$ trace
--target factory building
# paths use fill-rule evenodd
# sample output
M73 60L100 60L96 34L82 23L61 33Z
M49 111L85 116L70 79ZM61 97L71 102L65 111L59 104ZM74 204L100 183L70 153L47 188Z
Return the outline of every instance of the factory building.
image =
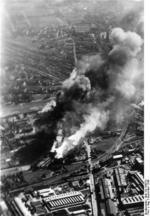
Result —
M121 198L121 201L123 206L126 210L128 213L128 215L140 216L144 216L144 195L134 195L136 196L132 196Z
M39 191L37 193L42 197L49 197L50 195L54 195L55 193L55 191L54 190L50 188L46 188L46 189L37 190Z
M128 210L128 215L133 216L131 215L138 216L144 216L144 211L143 207L136 207L138 206L130 208Z
M107 199L109 200L106 200L106 211L108 216L113 216L114 215L115 216L116 215L118 210L116 206L112 200L111 199Z
M53 210L66 207L74 205L79 205L85 202L85 201L84 197L82 193L77 191L73 191L75 192L71 192L63 194L51 196L47 198L44 199L44 200L47 204L48 209Z
M119 167L115 169L114 172L114 176L116 181L116 185L118 189L120 192L124 190L125 187L126 189L127 183L126 177L127 175L126 170L120 167Z
M71 211L67 211L67 214L71 214L78 215L82 213L86 215L87 210L81 207L85 202L86 201L84 195L79 191L75 191L57 195L53 195L52 196L52 191L49 187L49 189L43 189L38 192L43 195L44 194L43 198L38 198L30 196L28 200L25 200L24 195L23 193L16 197L11 201L11 209L13 213L17 216L30 216L34 214L38 216L50 215L51 212L55 213L54 215L61 210L74 207L74 210L70 212ZM50 193L51 195L48 195L47 193ZM45 197L45 192L46 194L46 196Z
M100 191L101 200L105 200L105 199L109 198L113 199L114 197L114 190L111 184L111 183L110 179L108 179L104 178L106 179L101 179L99 183L99 187Z
M115 193L111 180L107 178L102 178L104 179L100 179L99 184L100 201L99 206L100 204L101 214L104 214L101 212L105 212L105 215L112 216L112 215L116 215L118 210L118 209L114 200L115 196Z
M11 216L11 214L5 201L1 198L0 201L0 215L5 216Z
M124 198L121 199L123 205L127 207L131 206L135 206L144 205L144 195L135 195L137 196L133 196Z
M21 197L16 197L15 197L13 202L12 200L13 210L13 214L14 212L16 216L31 216L31 213L30 212L26 207L20 198Z
M124 155L120 154L115 155L117 154L113 155L113 160L120 160L124 157L122 156Z
M135 165L136 169L142 172L143 175L144 173L144 162L142 158L138 157L135 159Z
M130 172L129 175L129 177L135 186L139 193L143 194L144 190L144 179L142 175L138 172Z

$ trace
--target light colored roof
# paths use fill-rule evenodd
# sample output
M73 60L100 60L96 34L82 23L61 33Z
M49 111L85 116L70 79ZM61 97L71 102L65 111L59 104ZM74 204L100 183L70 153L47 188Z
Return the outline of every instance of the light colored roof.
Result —
M130 204L144 202L144 195L135 195L137 196L126 197L128 198L123 198L121 199L123 204L125 205Z
M50 208L60 208L66 206L68 206L76 204L82 203L84 202L84 198L82 193L77 191L73 191L75 192L63 193L65 194L55 195L51 196L44 199L50 206Z
M51 200L62 199L60 198L65 198L73 196L78 196L76 195L84 197L83 196L83 194L79 191L72 191L74 192L70 192L57 195L54 195L47 198L49 201Z

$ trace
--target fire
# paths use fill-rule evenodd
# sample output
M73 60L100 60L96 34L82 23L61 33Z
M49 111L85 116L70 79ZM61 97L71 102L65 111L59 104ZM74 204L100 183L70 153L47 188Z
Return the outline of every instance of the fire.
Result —
M108 52L108 57L104 59L100 54L84 56L78 62L77 67L71 73L69 78L62 83L62 95L61 100L58 100L56 106L53 110L53 115L57 119L54 119L56 123L63 122L62 129L64 129L64 138L59 142L56 137L56 140L51 150L56 152L56 158L62 158L72 149L79 145L86 136L97 128L105 129L109 120L115 124L121 124L126 117L130 104L136 101L136 96L143 96L143 63L141 56L143 49L143 39L136 32L126 31L120 28L113 28L110 34L109 41L112 47Z
M78 145L82 138L84 138L88 133L93 131L98 127L102 129L104 129L105 126L109 118L109 112L107 111L102 111L96 108L92 108L89 115L85 115L84 118L85 121L81 125L79 129L76 133L65 139L61 146L55 149L56 153L56 158L61 158L68 152L76 146Z

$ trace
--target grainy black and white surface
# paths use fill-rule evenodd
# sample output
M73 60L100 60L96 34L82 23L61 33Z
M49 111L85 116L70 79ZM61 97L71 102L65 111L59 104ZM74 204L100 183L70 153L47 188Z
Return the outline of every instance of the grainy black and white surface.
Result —
M1 124L0 128L1 134L1 190L0 215L28 216L57 215L63 216L68 215L98 216L125 215L144 215L144 103L144 19L144 8L143 1L131 0L124 1L116 0L34 0L6 0L4 4L1 58Z

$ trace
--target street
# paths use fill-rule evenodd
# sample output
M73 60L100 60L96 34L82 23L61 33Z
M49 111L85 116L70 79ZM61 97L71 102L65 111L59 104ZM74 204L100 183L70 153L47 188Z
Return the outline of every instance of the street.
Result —
M88 158L88 162L90 167L89 170L90 168L89 172L90 186L91 196L92 200L90 201L92 201L93 215L94 216L98 216L98 211L96 197L95 188L94 177L92 173L92 166L91 153L91 149L90 144L89 146L86 140L85 143L84 141L87 150Z

